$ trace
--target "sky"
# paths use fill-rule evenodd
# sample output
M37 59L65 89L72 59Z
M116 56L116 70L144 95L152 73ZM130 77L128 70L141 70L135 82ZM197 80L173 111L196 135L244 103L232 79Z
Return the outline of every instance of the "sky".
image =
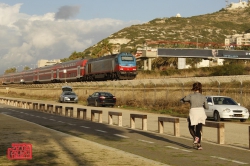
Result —
M218 11L226 6L226 0L171 0L113 0L0 0L0 74L3 74L6 69L15 68L20 71L26 66L32 68L37 67L38 60L43 59L52 60L66 58L70 56L74 51L79 52L83 51L87 48L94 45L103 39L124 28L133 25L145 23L156 18L172 17L179 13L183 17L188 17L212 13ZM238 0L229 0L229 2L238 2Z

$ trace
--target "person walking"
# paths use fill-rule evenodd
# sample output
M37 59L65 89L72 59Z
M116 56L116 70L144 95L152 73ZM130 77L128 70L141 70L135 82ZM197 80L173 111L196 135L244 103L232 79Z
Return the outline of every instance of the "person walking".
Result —
M190 103L190 107L188 121L188 126L190 133L193 138L194 144L197 148L197 150L202 150L201 141L201 137L202 125L205 124L205 121L207 117L205 113L204 107L206 109L210 108L209 107L206 98L203 94L202 96L202 84L199 82L195 82L193 85L192 90L195 93L192 93L184 97L179 101L184 102L188 102Z

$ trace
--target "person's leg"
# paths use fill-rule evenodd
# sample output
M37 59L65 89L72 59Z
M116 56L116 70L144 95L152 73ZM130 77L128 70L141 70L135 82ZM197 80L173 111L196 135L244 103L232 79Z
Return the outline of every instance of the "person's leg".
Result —
M202 150L201 143L201 135L202 127L202 123L199 123L196 127L196 135L199 139L197 146L198 151L199 150Z
M193 138L193 140L194 140L196 136L195 135L195 126L191 126L191 122L189 117L188 120L188 125L189 131L190 133Z
M200 138L199 139L198 143L202 142L201 141L201 135L202 127L202 123L198 123L200 124L196 125L196 132L195 133L196 137Z

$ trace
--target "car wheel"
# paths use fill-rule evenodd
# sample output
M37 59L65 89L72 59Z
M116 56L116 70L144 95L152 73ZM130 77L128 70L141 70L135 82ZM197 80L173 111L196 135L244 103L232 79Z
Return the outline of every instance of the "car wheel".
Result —
M247 120L245 119L240 119L240 122L245 122Z
M216 121L220 121L220 116L218 111L215 111L214 114L214 120Z
M98 103L99 102L95 101L95 107L98 107Z

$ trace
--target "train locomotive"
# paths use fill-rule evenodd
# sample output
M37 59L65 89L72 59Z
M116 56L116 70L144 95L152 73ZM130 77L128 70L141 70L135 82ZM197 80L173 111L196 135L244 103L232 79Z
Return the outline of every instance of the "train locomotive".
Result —
M89 59L79 59L48 66L12 73L4 74L0 76L0 81L4 84L25 84L48 83L72 82L91 81L95 81L118 80L130 80L135 78L137 74L136 63L136 58L132 54L128 53L118 53L97 58Z

